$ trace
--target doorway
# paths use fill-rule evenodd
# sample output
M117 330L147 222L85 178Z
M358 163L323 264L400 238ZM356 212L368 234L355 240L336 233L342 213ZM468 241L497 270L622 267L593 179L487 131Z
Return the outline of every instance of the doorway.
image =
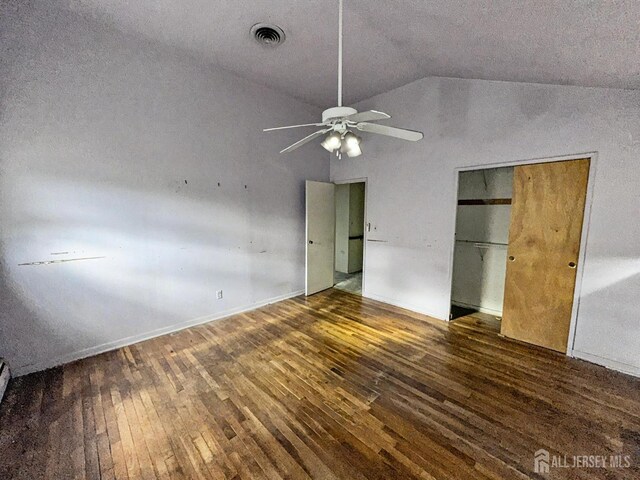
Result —
M362 294L364 238L365 182L355 182L351 183L337 184L335 188L335 209L336 213L335 236L335 256L334 287L358 295Z
M577 274L583 230L590 164L589 157L568 160L545 162L459 172L459 181L452 281L452 297L451 319L466 325L498 332L504 336L564 353L568 350L570 333L575 313L574 304Z

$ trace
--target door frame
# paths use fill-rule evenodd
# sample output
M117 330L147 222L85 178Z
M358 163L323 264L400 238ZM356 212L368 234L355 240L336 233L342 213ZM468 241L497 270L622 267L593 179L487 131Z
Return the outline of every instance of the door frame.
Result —
M448 279L450 287L448 301L451 306L453 287L453 268L455 249L455 239L457 219L457 210L459 179L459 173L467 171L482 170L533 164L540 164L589 158L590 164L585 203L575 286L566 355L573 357L576 330L583 280L584 266L590 223L596 172L598 152L585 152L585 153L500 162L468 165L454 168L454 178L453 223L452 243L450 253ZM450 321L451 309L446 320Z
M362 277L361 296L365 297L365 283L366 285L365 275L367 267L366 262L366 256L368 233L369 233L367 228L368 220L367 210L368 208L368 198L369 194L368 181L368 177L357 178L340 180L332 180L332 183L339 185L344 184L361 183L365 183L364 206L364 214L363 237L363 257L362 262L363 266L362 271Z

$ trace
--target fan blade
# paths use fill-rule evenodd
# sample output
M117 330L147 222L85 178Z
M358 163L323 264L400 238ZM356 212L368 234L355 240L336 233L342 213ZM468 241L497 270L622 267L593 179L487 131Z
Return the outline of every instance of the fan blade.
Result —
M373 110L367 111L353 114L346 117L345 120L351 122L364 122L384 120L392 117L385 113Z
M420 141L423 137L423 133L421 132L381 125L363 122L356 125L356 128L361 131L389 136L405 140L414 141Z
M314 126L323 126L326 124L322 123L309 123L311 124L306 124L287 126L278 127L263 129L263 133L264 132L287 129L303 127Z
M324 129L315 132L302 139L286 148L279 153L288 153L315 139L321 136L329 131L331 129Z

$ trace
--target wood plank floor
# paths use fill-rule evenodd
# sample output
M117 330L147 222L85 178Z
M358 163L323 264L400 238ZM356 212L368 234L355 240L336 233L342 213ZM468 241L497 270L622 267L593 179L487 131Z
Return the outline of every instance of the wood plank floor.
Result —
M300 297L12 381L0 411L0 479L153 479L158 478L281 479L405 479L640 478L640 380L551 352L503 339L488 330L441 322L334 289L309 298ZM541 447L560 455L631 455L632 469L553 469L546 476L533 473L533 453Z
M501 329L501 320L494 315L478 312L470 312L472 313L459 317L452 321L453 326L466 328L483 333L492 333L499 334Z

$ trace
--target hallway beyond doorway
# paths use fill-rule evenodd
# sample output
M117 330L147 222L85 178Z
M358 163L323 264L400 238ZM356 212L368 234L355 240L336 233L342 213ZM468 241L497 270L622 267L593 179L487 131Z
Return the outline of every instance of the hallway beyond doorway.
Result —
M362 271L350 274L336 271L335 274L335 284L334 288L344 291L359 295L362 295Z

